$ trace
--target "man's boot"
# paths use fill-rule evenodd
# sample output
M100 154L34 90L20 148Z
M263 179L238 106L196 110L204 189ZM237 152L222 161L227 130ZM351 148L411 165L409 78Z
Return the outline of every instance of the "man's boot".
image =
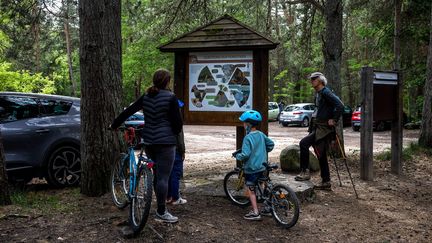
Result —
M325 181L327 182L322 182L319 184L314 186L314 189L319 190L326 190L330 191L331 189L331 182L329 181Z
M299 175L298 174L295 178L296 181L303 181L310 180L310 178L311 178L309 169L304 169L306 170L302 170Z

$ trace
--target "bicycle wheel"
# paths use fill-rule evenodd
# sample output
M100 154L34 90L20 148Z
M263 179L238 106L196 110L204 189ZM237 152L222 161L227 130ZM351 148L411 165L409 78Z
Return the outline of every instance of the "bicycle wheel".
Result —
M149 215L152 200L153 184L153 175L151 170L144 165L138 169L138 173L135 180L135 194L132 198L131 202L129 218L130 224L135 234L137 234L142 230L146 223Z
M273 217L278 224L284 228L290 228L294 226L298 220L299 214L299 201L295 193L292 189L287 186L278 184L273 187L270 198L271 205L272 209L272 213Z
M247 206L250 204L250 200L248 196L244 179L244 177L239 174L241 172L237 171L230 171L225 177L223 187L224 185L224 190L230 201L237 205L242 206Z
M117 208L124 209L128 204L128 198L127 193L128 195L129 181L129 156L124 153L122 153L116 161L111 172L111 189L112 199Z

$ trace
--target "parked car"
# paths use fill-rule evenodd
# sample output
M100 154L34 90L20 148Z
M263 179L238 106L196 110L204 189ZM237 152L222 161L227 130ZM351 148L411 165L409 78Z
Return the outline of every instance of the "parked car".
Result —
M268 120L274 120L274 121L278 120L279 114L279 107L277 103L275 102L268 102Z
M78 184L81 176L80 153L80 99L71 97L52 95L35 94L11 92L0 92L0 128L5 154L5 159L6 169L8 176L11 180L28 182L34 177L45 177L48 183L57 187L76 185Z
M143 127L144 125L144 117L143 113L139 112L136 112L136 113L129 117L124 123L126 127L134 127L135 129L139 129Z
M58 187L78 185L81 177L80 150L80 99L66 96L10 92L0 92L0 130L5 153L5 161L8 178L12 181L25 183L36 177L45 178L49 184ZM125 126L141 127L144 123L144 116L137 112L125 122Z
M287 125L294 124L299 125L304 127L308 127L311 120L311 117L315 109L315 105L312 103L297 103L299 104L295 104L289 105L281 112L279 122L281 124L284 126L289 126Z
M343 124L344 127L349 126L351 125L352 113L353 112L351 107L347 105L345 105L344 108L342 116Z
M351 121L352 130L355 131L359 131L361 126L361 106L357 106L355 110L353 111ZM373 130L377 131L381 131L392 128L391 127L391 120L383 120L375 121L374 119L373 124ZM405 124L407 123L407 116L404 112L403 115L403 119L402 123Z

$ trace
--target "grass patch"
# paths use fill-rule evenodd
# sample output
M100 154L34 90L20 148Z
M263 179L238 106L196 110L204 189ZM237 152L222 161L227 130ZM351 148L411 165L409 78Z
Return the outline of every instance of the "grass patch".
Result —
M415 155L419 155L424 154L428 156L432 156L432 148L428 148L418 145L418 143L411 143L408 147L404 148L402 152L402 159L405 160L411 160ZM379 153L375 155L375 159L382 161L386 161L391 160L392 154L391 156L391 151L392 150L388 149L386 151Z
M25 211L39 211L47 213L63 212L67 213L71 212L76 211L76 207L71 202L76 200L70 200L67 198L77 197L79 194L79 188L72 189L63 189L65 193L60 193L60 190L55 192L51 191L28 191L16 189L12 191L11 196L12 203L20 207ZM67 196L63 198L62 195Z

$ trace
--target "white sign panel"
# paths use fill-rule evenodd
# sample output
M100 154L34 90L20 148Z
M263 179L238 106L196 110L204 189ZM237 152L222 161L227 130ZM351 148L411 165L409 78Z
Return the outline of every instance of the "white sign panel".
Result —
M398 83L398 74L393 72L383 72L375 71L374 74L375 76L373 82L375 84L380 84L393 85L397 85Z
M237 112L252 109L253 67L253 56L252 51L235 51L231 52L193 52L189 54L189 111L227 111Z

